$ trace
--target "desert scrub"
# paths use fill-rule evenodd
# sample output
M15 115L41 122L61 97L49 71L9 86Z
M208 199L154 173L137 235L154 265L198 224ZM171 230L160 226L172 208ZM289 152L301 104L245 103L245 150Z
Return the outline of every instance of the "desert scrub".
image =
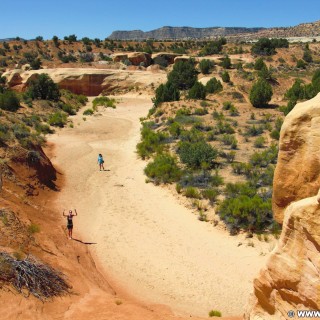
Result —
M28 226L27 230L30 234L34 234L40 232L40 228L39 225L35 224L36 223L32 223Z
M107 107L116 108L116 101L115 99L111 99L107 97L98 97L94 99L92 103L93 104L93 108L97 108L98 106L102 106Z
M219 311L215 310L211 310L209 313L209 317L221 317L222 315L223 314Z
M153 161L148 164L144 170L146 175L151 178L158 183L170 183L176 181L178 181L181 175L181 172L176 163L176 159L169 154L159 154L155 157Z
M259 148L263 148L265 146L265 142L266 142L264 137L260 136L262 137L258 137L254 142L254 147Z
M94 110L90 108L88 109L86 109L83 113L83 115L89 116L87 115L93 115L94 114Z
M216 158L218 153L216 149L209 144L203 141L193 143L189 142L183 142L179 143L178 149L178 153L182 162L186 164L192 168L201 168L203 163L207 163L211 167L215 158Z
M215 189L211 188L209 189L205 189L201 191L202 196L204 199L208 199L212 205L216 200L217 198L220 193L218 189Z
M218 213L228 226L237 230L242 229L248 231L260 232L272 227L273 221L271 199L259 194L257 189L253 187L248 183L234 183L236 184L227 183L225 191L225 200L218 206Z
M49 124L53 126L62 127L64 127L67 121L67 117L65 113L61 112L55 112L55 113L50 115L48 121Z
M141 142L137 144L137 152L139 156L143 159L150 157L152 154L156 152L161 153L164 149L164 144L168 136L166 133L156 132L153 131L150 126L150 123L144 123L141 132L142 141Z
M184 192L184 195L188 198L200 199L201 197L201 195L197 189L193 187L187 187Z

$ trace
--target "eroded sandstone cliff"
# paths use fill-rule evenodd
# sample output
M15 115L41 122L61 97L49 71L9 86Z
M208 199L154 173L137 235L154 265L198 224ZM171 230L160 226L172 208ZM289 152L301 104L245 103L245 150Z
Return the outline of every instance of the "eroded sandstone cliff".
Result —
M320 304L320 200L320 191L317 195L320 184L319 177L320 170L319 157L320 133L320 94L314 98L304 103L297 104L286 118L281 131L278 161L274 181L274 191L273 198L274 210L277 220L284 225L278 245L272 253L265 267L254 281L254 292L251 297L245 316L247 320L289 319L288 312L292 311L297 315L297 310L320 310Z

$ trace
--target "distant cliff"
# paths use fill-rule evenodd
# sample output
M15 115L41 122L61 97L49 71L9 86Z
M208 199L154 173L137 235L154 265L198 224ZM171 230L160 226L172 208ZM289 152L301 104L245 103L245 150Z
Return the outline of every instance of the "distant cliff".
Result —
M231 27L217 27L203 28L181 27L174 27L167 26L146 32L140 30L126 31L115 31L108 37L109 39L130 40L157 39L157 40L164 39L186 39L191 38L195 39L200 38L206 38L233 35L244 33L256 33L265 28L253 28Z
M266 28L225 27L196 28L188 27L172 27L168 26L145 32L140 30L126 31L114 31L108 38L113 40L117 39L122 40L136 40L153 39L157 40L174 39L200 39L220 37L241 38L249 40L264 37L282 37L286 38L291 37L320 37L320 21L309 23L305 23L290 27Z

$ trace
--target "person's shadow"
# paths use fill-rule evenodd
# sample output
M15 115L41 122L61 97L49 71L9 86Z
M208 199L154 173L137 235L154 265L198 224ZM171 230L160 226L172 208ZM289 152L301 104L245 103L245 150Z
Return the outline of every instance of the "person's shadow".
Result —
M73 238L71 239L78 242L79 242L86 245L91 245L96 244L98 243L90 242L85 242L81 240Z

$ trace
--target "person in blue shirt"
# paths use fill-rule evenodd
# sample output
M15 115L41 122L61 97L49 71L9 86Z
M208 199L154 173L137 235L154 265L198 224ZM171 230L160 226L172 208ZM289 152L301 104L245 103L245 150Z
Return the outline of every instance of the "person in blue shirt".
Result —
M102 154L99 154L98 157L98 162L100 170L100 171L103 170L103 171L105 170L104 167L104 160Z

